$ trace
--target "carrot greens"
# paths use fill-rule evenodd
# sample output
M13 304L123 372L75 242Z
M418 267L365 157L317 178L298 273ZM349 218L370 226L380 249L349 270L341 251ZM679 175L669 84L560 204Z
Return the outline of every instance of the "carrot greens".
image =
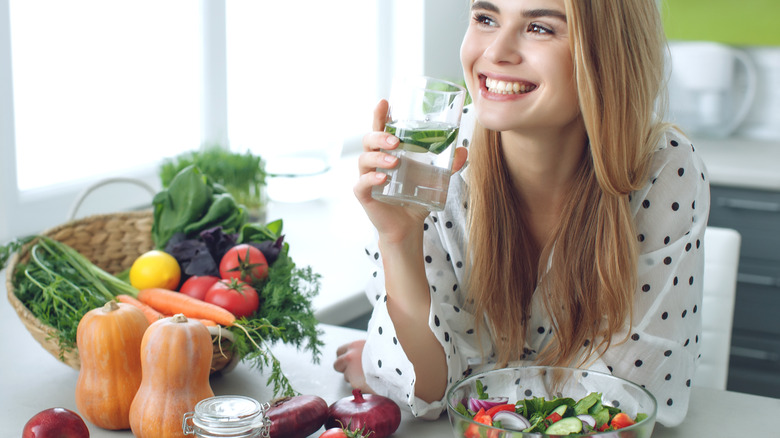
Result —
M13 274L14 292L19 299L42 323L52 327L57 330L57 339L62 358L64 353L75 348L76 334L78 323L85 313L94 308L102 306L119 294L137 295L136 289L99 268L82 255L65 244L44 236L39 236L33 241L29 251L29 260L25 263L19 264Z

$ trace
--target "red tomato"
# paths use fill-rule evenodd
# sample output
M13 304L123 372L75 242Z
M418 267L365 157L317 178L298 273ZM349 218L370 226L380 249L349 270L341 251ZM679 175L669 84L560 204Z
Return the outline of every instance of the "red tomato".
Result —
M491 418L495 416L495 414L501 411L506 411L515 412L516 408L516 404L500 404L502 405L497 405L490 408L486 411L486 414L490 416Z
M492 427L492 419L482 407L473 418L474 422L481 423ZM464 433L465 438L480 438L479 426L471 423Z
M555 412L552 413L546 417L546 419L551 421L551 424L556 422L562 419L562 416L559 414Z
M334 427L327 430L320 435L319 434L319 438L368 438L372 435L369 431L369 434L365 435L359 431L346 431L342 428Z
M200 300L204 300L206 293L220 278L213 276L192 276L185 281L180 288L180 292Z
M636 423L626 414L622 412L615 415L611 421L610 424L612 428L617 429L623 428L632 425Z
M491 416L487 414L485 410L481 407L480 409L475 415L473 419L476 422L484 424L490 426L492 426L492 420Z
M266 259L261 250L247 244L239 244L227 251L221 260L219 268L220 274L223 279L237 279L251 284L257 280L265 279L268 275L268 264Z
M221 307L229 311L238 318L252 315L259 307L259 297L255 289L248 284L234 280L229 281L221 280L213 285L207 292L205 296L204 301Z

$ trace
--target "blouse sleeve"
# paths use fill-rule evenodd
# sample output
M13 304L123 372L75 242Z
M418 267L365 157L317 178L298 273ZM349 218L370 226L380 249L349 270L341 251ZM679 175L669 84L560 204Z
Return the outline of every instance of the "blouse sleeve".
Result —
M613 374L646 387L658 401L658 421L667 426L674 426L682 422L687 412L691 386L698 361L702 326L701 313L703 286L702 280L704 256L702 243L709 212L709 188L706 169L691 143L678 133L671 132L666 135L666 141L655 154L650 179L646 187L632 195L631 205L636 221L640 253L633 325L629 332L620 333L613 337L613 343L600 360Z

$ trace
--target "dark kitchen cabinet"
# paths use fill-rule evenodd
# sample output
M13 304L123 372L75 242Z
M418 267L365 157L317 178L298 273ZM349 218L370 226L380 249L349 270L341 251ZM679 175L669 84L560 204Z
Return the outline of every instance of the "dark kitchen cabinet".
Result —
M733 326L729 373L727 386L729 390L780 398L780 191L756 190L713 185L711 189L711 208L709 225L736 229L742 234L742 240Z

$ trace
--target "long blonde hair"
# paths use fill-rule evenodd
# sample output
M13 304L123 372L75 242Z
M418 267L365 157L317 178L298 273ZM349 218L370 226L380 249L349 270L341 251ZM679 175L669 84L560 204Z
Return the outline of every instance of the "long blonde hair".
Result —
M523 357L532 297L537 289L545 309L553 323L553 340L539 353L538 362L552 365L579 366L603 353L613 340L612 336L632 320L633 299L637 286L638 241L629 204L629 194L645 184L650 155L667 128L657 117L657 104L664 91L664 54L665 42L659 12L653 0L565 0L568 27L580 108L589 141L560 218L546 247L537 248L524 220L524 210L502 155L500 134L478 126L470 147L469 176L469 257L468 300L479 319L484 315L487 328L493 332L499 366ZM540 254L551 254L549 269L547 259L541 259Z

